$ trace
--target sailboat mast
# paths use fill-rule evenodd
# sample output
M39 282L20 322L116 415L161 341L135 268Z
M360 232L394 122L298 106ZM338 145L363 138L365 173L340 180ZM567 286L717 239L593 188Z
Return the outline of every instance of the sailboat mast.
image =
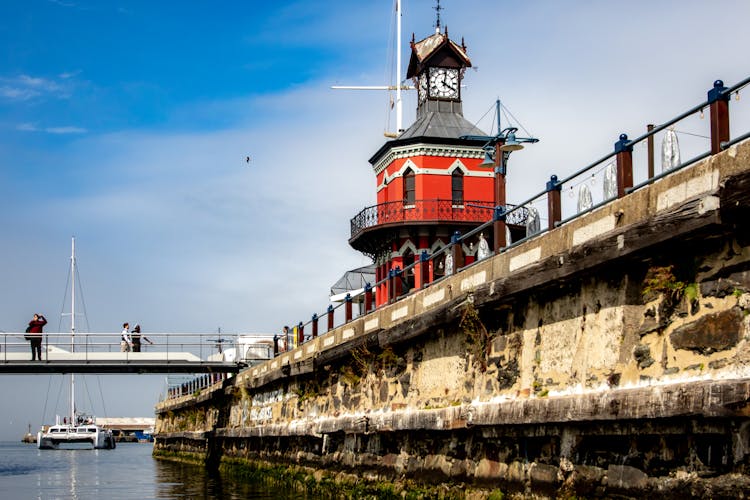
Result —
M74 339L75 333L75 299L76 279L75 244L75 238L72 236L71 251L71 285L72 283L71 293L71 352L75 352L75 343ZM71 425L74 425L75 411L75 378L73 373L71 373L70 394L70 421Z

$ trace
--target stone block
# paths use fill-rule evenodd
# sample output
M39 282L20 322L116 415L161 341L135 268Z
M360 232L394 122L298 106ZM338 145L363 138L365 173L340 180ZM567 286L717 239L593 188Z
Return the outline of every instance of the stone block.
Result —
M513 483L521 484L525 482L525 468L523 463L517 461L513 461L509 466L507 472L507 478L508 482Z
M507 477L508 466L506 463L487 459L481 459L477 466L474 474L475 478L482 480L489 480L498 481L503 480Z
M741 337L742 319L742 313L737 307L729 310L706 315L691 323L678 327L671 333L670 338L673 348L695 351L705 355L713 352L727 350L736 346Z
M637 468L625 465L610 465L608 468L605 482L607 487L617 489L629 491L642 490L646 488L648 484L648 476L644 472Z
M529 473L529 477L533 486L546 486L555 485L560 481L558 476L560 471L558 467L550 465L534 463L530 466Z

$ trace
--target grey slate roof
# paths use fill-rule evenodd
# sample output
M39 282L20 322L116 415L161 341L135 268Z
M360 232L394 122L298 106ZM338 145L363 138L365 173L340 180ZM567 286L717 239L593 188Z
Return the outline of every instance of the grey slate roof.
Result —
M427 100L418 110L416 121L405 131L399 136L399 140L421 137L444 138L456 139L461 136L468 135L487 136L485 132L475 126L462 116L461 102L447 101L437 101Z

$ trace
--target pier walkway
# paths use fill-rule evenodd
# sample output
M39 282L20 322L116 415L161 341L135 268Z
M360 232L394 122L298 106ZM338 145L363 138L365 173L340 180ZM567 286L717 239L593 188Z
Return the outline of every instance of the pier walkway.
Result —
M269 357L273 347L259 339L256 344L238 341L238 335L181 333L150 333L142 338L141 352L120 352L120 333L76 333L72 338L70 333L43 333L42 360L31 360L30 342L23 337L27 334L15 332L0 332L0 374L98 373L102 374L131 373L135 374L156 373L237 373L248 365Z

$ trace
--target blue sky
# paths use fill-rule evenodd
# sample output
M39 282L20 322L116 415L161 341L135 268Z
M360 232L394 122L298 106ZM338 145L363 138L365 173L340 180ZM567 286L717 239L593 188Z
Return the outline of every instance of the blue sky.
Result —
M325 310L329 286L345 271L369 262L347 246L350 217L375 201L375 179L367 160L384 142L383 132L394 125L385 93L332 91L331 84L390 84L389 48L392 44L392 1L168 2L61 0L27 0L0 2L0 263L0 331L21 331L34 311L45 312L56 331L67 274L70 239L75 234L90 331L116 333L123 321L140 322L148 332L271 332ZM663 122L698 103L717 77L731 84L747 76L748 1L637 0L632 2L444 0L442 20L455 40L465 39L475 69L467 72L463 94L465 117L489 131L491 123L479 121L498 96L539 142L513 157L508 180L510 202L540 191L551 174L565 176L609 152L621 131L637 137L649 122ZM40 425L48 376L4 377L0 397L20 404L0 409L0 439L16 439L29 423ZM163 386L163 378L104 376L105 392L121 395L106 405L110 417L148 415ZM434 29L434 1L404 0L404 40L427 37ZM405 125L414 119L415 98L405 96ZM734 129L748 123L748 112L733 120Z

